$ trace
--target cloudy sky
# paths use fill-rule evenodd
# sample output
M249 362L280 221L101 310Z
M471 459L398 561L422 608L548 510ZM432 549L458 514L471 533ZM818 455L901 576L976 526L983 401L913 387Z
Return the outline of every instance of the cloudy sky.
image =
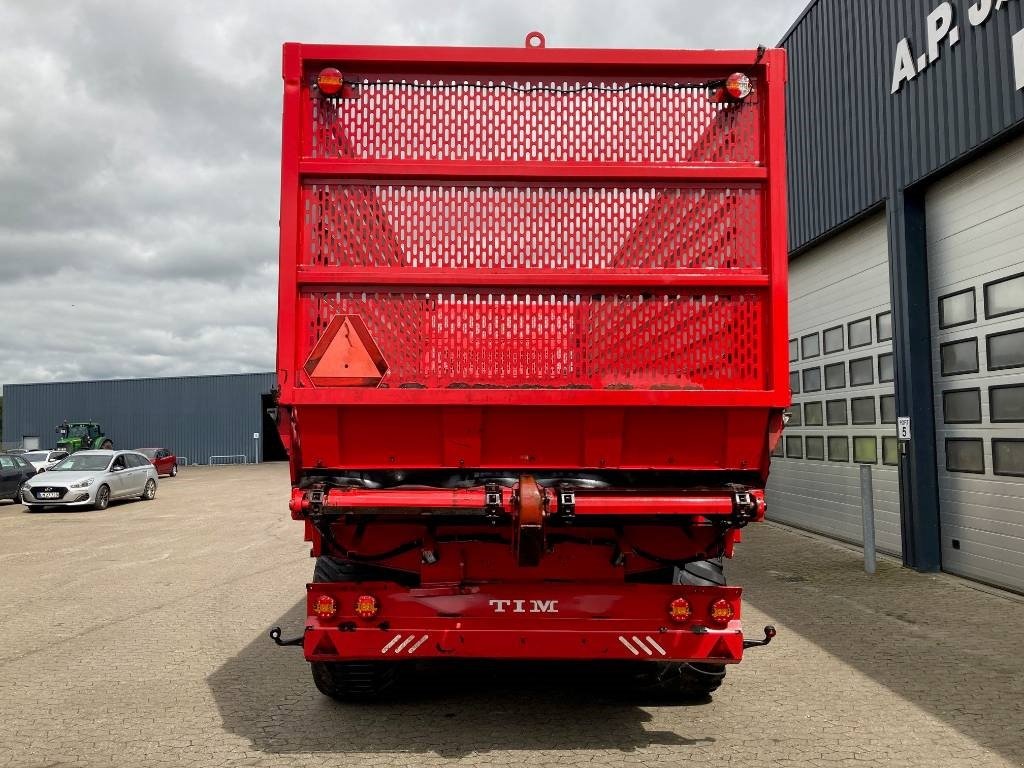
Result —
M704 48L774 45L806 4L806 0L469 0L447 2L419 0L271 2L0 0L0 211L0 383L262 371L274 368L280 96L280 46L283 41L397 44L521 45L527 31L543 30L550 46Z

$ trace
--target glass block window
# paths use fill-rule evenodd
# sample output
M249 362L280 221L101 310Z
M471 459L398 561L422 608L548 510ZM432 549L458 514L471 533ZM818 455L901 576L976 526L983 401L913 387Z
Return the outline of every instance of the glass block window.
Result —
M847 402L844 398L835 400L830 400L826 402L826 416L828 425L845 425L848 423Z
M797 394L801 393L800 382L800 375L798 371L794 371L790 373L789 378L790 389L792 393Z
M821 391L821 371L820 367L815 367L802 370L802 387L804 393Z
M970 338L962 340L940 344L940 355L941 375L946 376L967 373L977 373L979 369L978 360L978 343L976 338Z
M786 458L803 458L803 453L802 438L799 436L788 436L785 438L786 442Z
M789 361L794 362L799 360L799 343L797 339L789 339Z
M945 444L946 470L952 472L985 473L983 442L981 438L946 438Z
M823 342L824 352L827 354L838 352L844 350L844 331L843 326L839 326L828 329L823 332Z
M894 362L893 353L886 353L878 356L877 364L878 366L878 381L881 383L894 381Z
M878 342L888 341L892 339L892 317L891 312L885 312L876 315L876 337Z
M854 453L854 461L858 463L869 463L874 464L878 462L877 447L877 439L873 436L855 436L853 439Z
M948 424L969 423L981 423L981 400L980 389L974 388L972 389L949 390L942 392L943 402L943 421Z
M1008 439L996 438L992 440L993 462L993 473L999 475L1024 476L1024 439Z
M776 457L784 457L784 440L780 439L776 444L771 453L771 456Z
M820 343L819 334L816 332L801 337L801 343L802 357L805 359L820 356Z
M793 404L789 410L789 419L787 426L797 427L798 426L802 426L802 421L801 406L798 404Z
M976 309L975 292L974 287L938 298L939 324L942 329L954 327L975 322L976 318Z
M899 453L898 439L894 436L884 436L882 439L882 460L883 464L893 466L898 465Z
M989 396L990 420L995 423L1024 422L1024 385L1019 384L1015 385L1005 385L989 387Z
M882 424L895 424L897 421L895 399L895 395L883 395L879 397L880 415L880 420Z
M806 460L824 460L825 456L824 439L822 436L806 436L805 441Z
M824 366L825 378L825 389L831 389L844 388L846 385L846 379L845 364L840 362Z
M850 373L849 378L851 386L856 386L872 384L874 381L874 359L869 357L849 361L849 368Z
M990 335L986 337L988 370L997 370L1015 368L1024 366L1024 330L1013 330Z
M855 425L866 425L875 423L875 397L861 397L851 399L851 409L852 423Z
M803 407L804 426L823 426L823 413L821 401L806 402Z
M987 319L1024 311L1024 274L1019 274L988 283L984 287L985 315Z
M847 333L849 348L855 348L872 344L871 318L864 318L862 319L848 323Z
M849 451L849 441L847 437L843 436L828 436L828 457L829 461L833 461L848 462L850 458Z

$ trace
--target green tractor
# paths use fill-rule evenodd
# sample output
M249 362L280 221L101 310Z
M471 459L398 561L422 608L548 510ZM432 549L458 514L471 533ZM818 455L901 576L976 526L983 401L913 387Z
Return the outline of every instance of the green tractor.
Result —
M99 424L92 422L80 422L70 423L66 421L57 428L56 432L60 436L55 447L60 450L65 450L71 453L85 449L113 449L113 443L111 439L103 434L102 429Z

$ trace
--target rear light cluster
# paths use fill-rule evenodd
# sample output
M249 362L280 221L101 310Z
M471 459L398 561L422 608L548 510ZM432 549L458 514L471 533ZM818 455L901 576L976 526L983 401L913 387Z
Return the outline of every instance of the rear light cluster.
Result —
M710 623L717 626L725 626L734 618L735 612L731 603L724 598L716 600L709 605L707 618ZM685 623L698 617L694 616L692 605L685 597L677 597L669 604L668 613L671 620L678 623Z
M353 605L353 612L358 618L369 619L376 617L380 611L380 605L378 600L374 595L364 594L356 598ZM322 619L332 618L338 614L338 602L333 596L322 594L316 597L312 605L312 611L315 616Z

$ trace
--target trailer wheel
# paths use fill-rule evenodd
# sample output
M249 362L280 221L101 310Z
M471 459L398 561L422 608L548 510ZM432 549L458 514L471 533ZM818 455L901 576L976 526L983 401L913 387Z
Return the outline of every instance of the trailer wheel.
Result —
M397 670L395 663L381 662L317 662L310 662L314 684L321 693L340 702L369 702L383 697L395 684ZM354 581L367 577L362 566L326 556L319 556L316 561L313 577L313 583Z
M722 557L711 560L705 560L688 563L681 568L675 568L672 583L676 585L715 586L727 586Z
M654 695L658 698L672 701L689 702L706 700L721 686L726 674L725 665L681 662L657 663L655 669L647 672L638 680L640 691Z

